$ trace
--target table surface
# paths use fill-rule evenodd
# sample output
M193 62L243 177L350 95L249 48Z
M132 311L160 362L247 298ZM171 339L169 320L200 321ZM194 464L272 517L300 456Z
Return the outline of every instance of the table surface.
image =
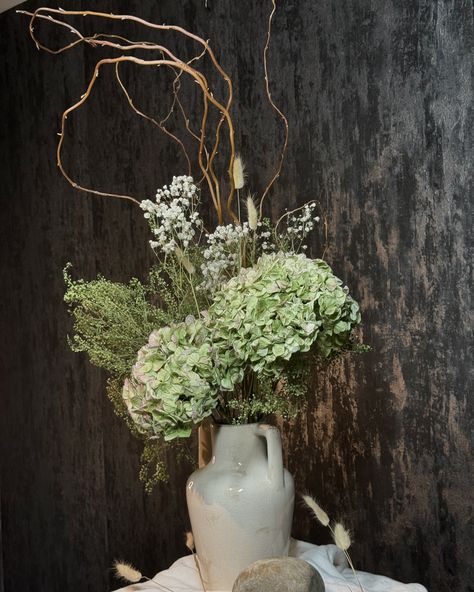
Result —
M314 566L322 576L326 587L326 592L360 592L360 587L342 552L334 545L328 545L318 546L301 541L293 540L290 549L290 555L304 559ZM120 592L155 592L159 591L170 592L203 592L194 558L191 554L178 560L168 569L157 574L152 581L120 588ZM427 592L426 588L419 584L404 584L383 576L357 571L357 576L365 592ZM217 592L231 592L227 590Z

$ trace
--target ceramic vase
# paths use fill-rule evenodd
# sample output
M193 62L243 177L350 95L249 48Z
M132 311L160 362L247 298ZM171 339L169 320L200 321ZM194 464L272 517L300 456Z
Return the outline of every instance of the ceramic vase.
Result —
M280 434L278 428L262 424L211 426L212 454L208 464L191 475L187 483L187 502L198 559L206 590L230 591L238 574L255 560L288 555L294 500L294 486L292 476L283 466Z

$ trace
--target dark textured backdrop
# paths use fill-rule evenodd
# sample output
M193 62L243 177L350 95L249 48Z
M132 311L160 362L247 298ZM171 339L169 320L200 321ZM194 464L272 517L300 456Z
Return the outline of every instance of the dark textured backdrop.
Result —
M315 376L309 412L295 427L284 426L287 457L299 490L310 489L333 516L343 518L355 534L353 558L360 568L427 585L432 592L474 590L473 550L472 369L472 226L474 114L473 86L474 12L472 1L394 0L281 0L276 17L270 60L274 97L288 115L291 132L287 161L272 204L272 215L314 196L320 199L328 213L330 246L326 257L362 305L365 340L373 346L373 353L334 366L327 376ZM0 16L1 218L1 422L2 456L0 592L106 591L109 587L109 567L113 557L126 557L151 575L185 552L181 536L187 525L183 489L187 468L172 471L171 482L147 498L137 480L139 448L113 413L104 393L103 377L83 356L70 353L65 340L71 325L63 306L61 268L71 260L78 274L90 278L99 271L117 280L144 273L149 260L146 227L139 212L125 203L88 197L74 192L57 173L54 154L59 114L82 94L97 54L81 48L56 58L37 51L27 35L27 20L11 11ZM74 0L64 5L135 14L154 21L179 23L208 38L235 81L237 138L248 165L251 185L261 190L282 138L280 125L264 99L261 60L269 1L212 0L172 1L107 0L87 3ZM83 182L147 197L173 174L180 174L174 154L155 130L132 117L106 74L88 109L70 121L69 163ZM130 71L138 102L157 113L162 105L160 84ZM326 536L298 506L293 535L324 543Z

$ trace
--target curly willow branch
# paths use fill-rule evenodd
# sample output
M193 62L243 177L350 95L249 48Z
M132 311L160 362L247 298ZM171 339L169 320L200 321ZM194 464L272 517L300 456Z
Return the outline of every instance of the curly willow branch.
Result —
M191 164L189 156L183 143L178 137L171 132L163 125L152 117L147 115L136 107L120 76L119 69L119 63L116 63L115 72L116 78L122 90L125 95L130 106L134 112L138 115L149 121L159 128L161 131L167 135L180 146L187 162L188 168L188 175L191 175Z
M173 25L159 25L131 15L117 15L91 11L69 11L61 9L39 8L34 12L18 11L31 17L29 28L31 37L38 48L53 54L57 54L67 50L80 43L85 43L95 46L99 45L127 51L138 49L159 51L170 59L146 60L130 56L124 56L100 60L95 66L93 76L85 93L80 100L65 111L62 116L60 139L57 150L58 165L62 173L72 186L81 190L99 195L115 197L139 203L136 199L130 196L103 192L85 188L74 182L64 169L61 159L61 151L64 143L65 125L68 114L80 107L88 98L98 76L101 66L105 64L117 64L126 61L143 66L166 66L187 73L198 83L203 95L203 113L199 141L198 163L209 187L213 203L220 223L223 219L219 185L213 166L214 159L218 152L221 127L225 121L228 128L230 153L227 171L230 187L226 202L227 213L235 222L237 218L232 210L233 195L235 191L233 177L233 164L235 157L234 129L230 111L233 95L231 79L220 65L207 41L181 27ZM118 36L99 34L87 38L76 28L51 16L51 14L65 16L90 16L113 20L132 21L153 29L174 31L199 43L212 62L217 71L226 83L228 91L226 106L215 99L203 74L189 65L193 61L199 59L199 55L189 62L184 62L178 58L166 47L148 42L132 42ZM34 23L37 18L42 19L66 28L78 38L72 42L56 50L50 49L39 42L34 33ZM216 127L214 147L208 156L205 143L209 104L213 105L221 114ZM152 121L154 121L134 107L131 98L118 77L119 84L126 95L130 105L138 114ZM113 38L125 41L125 45L107 40ZM203 162L203 152L206 156L206 163ZM162 131L163 126L155 122ZM173 93L177 98L177 92Z
M269 16L267 33L265 46L264 49L264 63L265 85L267 96L271 105L283 122L284 126L284 141L277 169L274 175L265 189L260 200L259 211L259 217L262 218L263 204L265 199L274 183L278 178L280 176L287 148L289 134L288 121L285 115L277 106L273 100L269 85L269 81L267 57L270 44L273 18L276 8L276 0L272 0L272 10Z
M160 125L164 125L171 116L174 111L175 105L179 100L178 95L180 90L181 84L180 79L183 73L180 69L177 73L175 70L175 77L172 84L173 92L173 100L170 108L166 116L160 121ZM203 57L206 52L205 48L201 53L191 59L186 63L189 65L195 61L199 61Z
M57 150L58 165L62 173L72 185L79 188L79 186L72 181L66 172L62 164L61 153L65 132L65 124L69 114L80 107L88 98L99 75L100 68L106 64L115 64L123 62L130 62L144 66L164 66L175 67L181 69L192 76L200 86L203 93L204 108L202 120L199 154L198 154L199 164L205 176L210 188L212 188L212 182L208 172L205 168L202 161L202 157L205 135L205 128L208 112L208 103L210 102L220 110L224 111L224 107L209 93L204 76L197 72L192 68L184 63L164 59L158 60L145 60L132 56L121 56L116 58L108 58L100 60L95 66L93 75L90 81L86 92L79 101L67 109L62 116L60 139ZM222 210L213 189L211 195L220 222L222 219ZM229 118L228 124L231 128L232 124Z

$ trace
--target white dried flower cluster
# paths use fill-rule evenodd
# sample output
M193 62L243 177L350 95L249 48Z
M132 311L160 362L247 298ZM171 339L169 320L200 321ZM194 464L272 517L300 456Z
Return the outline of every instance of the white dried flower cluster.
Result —
M272 232L268 228L266 225L265 227L261 221L257 225L258 237L261 241L260 246L261 250L266 253L271 252L275 250L275 246L271 240L270 240L272 236ZM262 228L267 228L263 231Z
M285 246L285 250L296 253L307 250L307 245L303 245L302 243L320 220L319 216L314 216L314 211L318 205L314 202L309 202L302 207L294 211L284 215L281 219L286 218L286 229L284 233L277 236L277 241L284 242Z
M313 230L315 223L319 222L320 218L318 216L314 216L314 211L317 203L311 202L304 205L297 215L289 215L287 222L287 234L290 236L301 240L305 238L310 231Z
M234 274L239 261L239 254L241 241L250 234L250 228L248 222L245 222L241 225L233 225L233 224L217 226L214 232L207 237L207 248L204 250L203 255L206 261L202 264L201 269L204 280L198 288L205 291L212 291Z
M174 176L170 185L157 190L155 202L148 200L141 201L140 207L145 211L144 216L149 222L152 231L155 239L150 240L150 245L154 250L158 250L166 255L174 252L178 247L184 250L188 247L194 238L198 229L202 227L202 222L197 211L198 201L198 189L191 176Z

